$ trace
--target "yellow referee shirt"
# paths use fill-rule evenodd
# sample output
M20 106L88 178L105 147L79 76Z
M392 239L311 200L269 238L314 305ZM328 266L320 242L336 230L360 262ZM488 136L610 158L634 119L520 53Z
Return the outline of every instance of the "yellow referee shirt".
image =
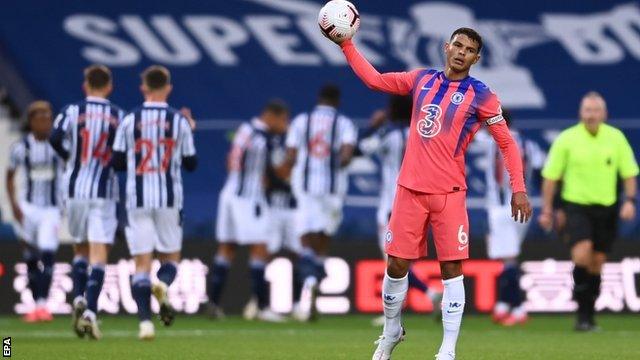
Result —
M638 175L639 169L632 149L623 133L618 129L604 123L600 125L598 132L595 136L590 133L584 124L580 122L562 132L552 145L542 175L546 179L563 181L561 197L566 201L583 205L598 205L609 206L615 204L617 197L617 181L619 175L624 180Z

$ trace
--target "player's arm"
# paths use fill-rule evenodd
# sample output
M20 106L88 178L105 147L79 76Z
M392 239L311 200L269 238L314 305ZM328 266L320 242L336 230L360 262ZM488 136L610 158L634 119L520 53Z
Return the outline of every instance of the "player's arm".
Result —
M283 179L289 179L293 168L296 162L298 153L298 148L304 144L304 139L305 124L308 119L309 114L300 114L293 119L287 133L285 141L286 151L285 158L281 166L275 168L275 171L278 176Z
M399 95L406 95L410 93L413 87L415 79L419 70L415 70L410 72L397 72L381 74L361 55L351 40L346 40L339 44L349 64L358 77L371 89Z
M512 218L517 221L523 223L529 220L532 214L532 210L527 196L524 178L524 169L519 149L503 117L499 101L496 95L487 88L477 89L478 99L477 115L479 119L484 121L490 134L496 142L504 160L504 162L510 177L510 183L513 193L511 201L512 214Z
M49 141L52 147L61 158L66 161L70 157L69 151L65 148L64 144L64 140L67 138L70 127L70 121L68 116L66 116L66 109L64 108L54 121L53 128L49 138Z
M620 134L621 138L618 152L620 153L619 174L623 181L624 194L625 198L620 209L620 216L621 220L630 221L636 218L637 184L637 178L639 170L633 151L627 140L621 132Z
M127 171L127 149L129 145L128 142L128 135L133 122L134 114L129 114L122 120L118 126L112 147L112 151L110 165L115 171L122 172Z
M355 126L351 120L343 117L338 119L341 123L340 129L341 145L339 153L339 164L340 168L348 166L352 159L354 154L355 147L357 143L357 130Z
M368 127L363 132L358 140L357 145L354 151L354 156L361 156L359 155L371 156L381 150L383 141L381 134L382 134L381 127L386 120L387 116L386 111L382 110L378 110L373 113Z
M191 172L195 171L197 167L197 158L192 129L195 129L195 122L193 118L185 117L181 123L182 129L182 144L181 148L182 162L182 166L186 171ZM189 113L190 116L190 110Z
M9 166L7 167L6 176L6 189L10 202L14 218L18 223L22 224L23 220L23 214L17 200L15 181L15 176L17 168L24 157L24 148L16 142L11 149Z

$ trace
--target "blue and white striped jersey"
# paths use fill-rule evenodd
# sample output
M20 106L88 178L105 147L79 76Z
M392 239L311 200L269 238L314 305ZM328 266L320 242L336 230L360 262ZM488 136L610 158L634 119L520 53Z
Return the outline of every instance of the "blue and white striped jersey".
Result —
M60 205L61 201L60 192L61 188L60 185L62 178L62 161L51 146L49 142L45 140L41 141L38 140L30 133L22 139L13 144L10 151L10 159L8 168L11 170L23 169L22 184L19 199L34 205L44 207L55 207Z
M360 141L359 146L361 152L366 155L370 156L375 155L380 159L381 167L381 174L382 182L380 192L380 201L379 206L387 209L391 209L396 191L397 181L405 150L409 132L409 127L405 124L389 123L377 131L372 135Z
M269 204L272 208L285 209L290 209L295 208L297 204L294 196L293 196L290 183L277 177L273 171L270 171L269 187L267 190L267 199ZM282 165L285 160L286 156L285 135L271 135L268 139L268 147L271 170Z
M251 122L246 122L240 125L234 137L229 159L229 171L223 191L230 191L240 197L258 200L266 200L265 195L265 179L269 155L269 138L268 129L266 124L258 118L254 118Z
M181 209L183 205L183 188L181 170L183 157L191 157L196 155L192 131L188 121L179 111L170 107L165 102L145 102L142 106L134 110L125 117L117 132L113 147L114 151L125 153L127 165L126 192L127 196L127 209L138 208L153 209L162 208L176 208Z
M495 141L490 141L485 144L488 163L485 172L487 206L505 206L510 204L512 191L509 180L509 175L507 171L501 154ZM518 146L522 155L525 175L525 181L530 181L533 170L540 169L544 166L546 155L537 143L523 138L520 135L517 131L511 130L512 135Z
M109 199L118 200L118 183L113 170L110 165L111 148L117 127L124 113L120 108L106 99L95 97L87 97L84 101L66 106L56 118L52 135L52 143L62 157L67 157L61 150L55 143L62 142L63 152L68 152L65 175L66 195L73 199Z
M338 113L337 109L329 106L319 105L312 112L301 114L294 119L287 135L286 146L297 149L297 158L292 175L292 185L295 193L305 193L313 195L320 195L333 194L342 195L346 194L348 185L347 178L347 170L339 167L339 150L344 145L355 145L357 140L357 129L350 119Z

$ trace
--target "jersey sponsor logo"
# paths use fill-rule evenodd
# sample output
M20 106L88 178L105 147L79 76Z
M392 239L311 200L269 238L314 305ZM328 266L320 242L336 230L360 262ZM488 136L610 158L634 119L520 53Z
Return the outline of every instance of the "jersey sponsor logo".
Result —
M461 104L464 100L464 94L463 94L460 92L454 92L451 96L451 102L456 105L457 105Z
M435 104L429 104L422 107L421 111L425 113L425 117L417 122L417 131L422 137L429 138L435 137L440 131L442 126L440 120L442 114L442 110L440 106Z
M469 244L468 243L469 239L467 233L464 232L464 225L460 225L457 236L458 241L460 245L458 245L458 251L462 251L467 248Z

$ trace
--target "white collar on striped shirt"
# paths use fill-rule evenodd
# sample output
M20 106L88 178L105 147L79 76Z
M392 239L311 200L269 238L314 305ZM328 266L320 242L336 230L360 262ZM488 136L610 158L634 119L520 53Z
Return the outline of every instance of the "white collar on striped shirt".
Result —
M253 126L260 130L266 131L268 128L267 124L261 119L257 117L254 117L251 122Z
M337 111L337 109L335 107L327 105L317 105L316 108L318 110L326 110Z
M86 99L86 101L93 102L105 103L109 103L109 100L105 98L94 96L87 96Z
M143 104L143 106L148 107L168 107L168 104L165 102L161 102L145 101Z

